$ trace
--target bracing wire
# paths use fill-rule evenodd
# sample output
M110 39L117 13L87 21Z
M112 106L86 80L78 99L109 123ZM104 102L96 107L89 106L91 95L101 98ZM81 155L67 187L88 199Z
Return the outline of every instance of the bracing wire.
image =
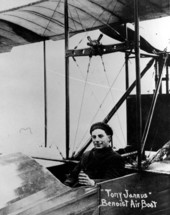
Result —
M108 24L108 22L104 22L100 20L100 16L105 12L104 8L103 10L99 16L97 17L99 18L95 17L95 20L92 26L93 29L93 27L97 21L99 21L104 25L106 26L114 32L120 36L118 37L121 37L124 41L124 37L122 36L120 35L122 34L118 34L120 33L116 31L113 27ZM112 3L112 2L111 0L109 4L108 2L107 8L109 8L109 7ZM112 15L113 14L111 14L108 19L109 20ZM117 2L115 6L114 8L116 8ZM113 11L114 13L114 10Z
M87 31L78 43L74 48L74 50L78 48L78 46L82 43L85 38L86 36L87 38L88 33Z
M75 47L74 49L78 49L77 48L82 42L87 35L88 34L86 29L84 27L82 23L78 12L76 8L76 12L78 16L79 20L80 23L86 34L84 36ZM100 20L99 18L105 11L104 12L104 8L103 10L99 16L98 18L95 19L95 21L92 26L93 27L98 20L100 21L105 25L118 34L119 34L119 33L106 22L106 23ZM73 152L74 151L76 139L77 139L78 127L79 127L81 112L82 110L80 110L78 121L76 132L73 148ZM111 89L113 85L113 83L111 87L109 86L110 87L109 90L106 95L103 102L101 103L105 103L104 102L107 97L109 93L110 91L111 93ZM102 106L102 104L100 104L99 107L98 111L96 112L95 117L94 115L92 122L94 119L97 115ZM124 140L125 142L124 132L123 134L123 129L121 128L123 135ZM84 91L85 91L86 83L85 84L84 89ZM82 105L83 101L82 101L81 105L81 109L82 109ZM107 5L109 6L112 2L111 2ZM87 80L87 75L86 77L86 81L84 82L88 81ZM84 99L84 95L83 95L82 99ZM105 71L105 67L103 64L104 69ZM88 65L88 69L89 71L89 67ZM85 94L85 92L84 92L82 93ZM122 70L121 68L120 72ZM117 78L119 76L118 74ZM120 120L119 117L118 119ZM80 143L79 146L81 143L80 141ZM120 36L122 35L118 35ZM109 18L110 20L110 17ZM121 127L121 124L120 125Z
M56 148L58 152L62 159L62 160L66 160L65 159L61 151L58 146L54 144L52 144L48 147L51 148L53 147L51 146L55 145Z
M49 21L45 29L44 30L43 37L45 34L46 30L47 30L50 23L53 18L54 15L61 2L61 0L59 0L58 4L56 6L54 11L53 12L52 16L51 16Z
M95 118L101 108L106 99L109 94L111 89L117 80L121 72L125 65L125 63L124 63L121 68L116 77L113 81L109 89L108 90L108 91L100 104L98 110L96 111Z
M92 27L93 27L98 20L96 19L93 24ZM108 9L111 4L112 2L112 0L107 6ZM105 12L104 9L103 10L99 16L99 17ZM108 21L110 18L109 16L109 18Z
M110 92L110 90L113 86L117 80L119 76L125 65L125 61L122 66L117 75L113 81L109 89L108 90L108 91L102 101L99 105L99 107L96 112L91 121L89 124L89 126L93 123L95 119L102 107L102 106L104 103L106 99ZM78 149L83 142L85 137L86 137L86 136L88 132L88 128L84 133L84 134L79 142L79 143L76 148L76 150Z
M115 104L114 97L112 91L112 87L111 89L110 84L106 70L105 64L102 56L101 55L101 59L104 71L106 77L107 83L109 87L112 99L113 103L114 104ZM125 143L126 142L125 137L121 123L120 118L118 113L116 111L116 115L118 120L122 135L123 135L123 139Z
M84 80L85 83L85 78L81 69L79 65L76 60L75 58L74 61L76 65L79 70L83 80ZM92 94L96 100L98 104L100 103L92 88L90 88L92 93Z
M80 73L85 83L87 83L87 78L85 78L79 65L76 60L75 58L74 61L76 65L80 71ZM95 99L98 105L99 104L101 106L100 102L94 92L92 88L90 88L91 92ZM81 139L81 143L87 134L87 130ZM74 149L73 152L74 154ZM75 140L74 142L76 142Z
M115 78L112 83L105 96L102 101L103 102L99 102L99 101L95 95L95 94L93 90L94 89L90 89L92 90L93 95L97 101L98 105L98 109L90 122L88 127L84 133L84 134L79 142L79 143L76 147L76 149L75 147L75 143L74 146L75 149L77 150L82 143L83 143L84 139L87 135L89 126L93 123L97 115L102 108L102 106L104 103L106 99L109 94L111 89L117 80L121 72L125 65L125 63L123 63L122 68L121 66L120 70ZM74 60L74 61L76 64L76 65L79 69L81 73L80 73L82 77L85 83L88 82L84 80L85 79L87 79L87 75L86 78L84 76L78 63L76 63L78 62ZM56 73L56 72L51 71L51 73L57 74ZM88 68L87 70L89 70L89 65Z
M108 19L108 23L109 21L112 16L112 15L111 13ZM117 3L116 1L116 3L113 10L114 12L114 10L117 6L118 1ZM109 2L111 3L108 5L109 7L112 2Z
M60 155L63 160L65 160L65 159L61 151L60 150L56 144L56 148Z
M75 7L75 9L77 16L82 28L83 29L85 34L84 35L80 40L76 46L73 48L75 49L79 48L78 47L82 42L85 38L86 36L87 38L88 33L86 29L83 25L81 20L77 9Z
M88 14L91 16L95 19L95 20L92 25L91 27L92 29L97 21L101 22L104 26L106 26L118 35L124 40L124 37L119 34L120 33L116 31L112 26L107 23L109 22L102 21L100 20L100 16L106 11L103 9L99 16L98 17L98 18L93 16L92 14ZM76 8L76 7L74 8L78 17L80 23L82 27L82 28L86 34L84 37L88 35L87 29L84 27L82 21L81 23L81 19L78 12L79 9L80 11L83 9L79 8ZM77 46L75 46L75 49L77 49L77 48L83 40L83 37L79 42ZM109 9L110 4L112 4L112 0L110 3L109 2L107 6ZM108 19L109 20L112 14L111 14Z
M82 43L85 38L86 36L87 38L88 33L86 29L83 25L80 18L79 13L78 14L77 9L75 9L76 13L78 17L79 22L81 26L84 30L84 34L85 33L83 37L82 37L78 43L74 48L75 49L77 49L80 44ZM76 28L75 22L74 21L75 30ZM71 12L69 9L70 15L71 13ZM74 20L73 17L72 20ZM73 15L71 15L71 16L72 16Z
M90 56L87 70L86 80L85 81L83 92L81 103L80 110L78 118L78 121L76 130L74 142L73 147L73 152L74 150L76 141L79 127L80 120L83 107L83 104L85 95L85 91L87 83L88 76L91 62L91 58Z
M87 31L85 27L83 25L79 15L78 10L79 9L75 8L76 13L79 21L81 25L82 29L84 29L84 33L85 32Z
M68 10L70 15L72 19L73 20L74 20L71 12L70 8L68 6ZM77 28L75 22L76 21L73 21L74 26L77 31Z

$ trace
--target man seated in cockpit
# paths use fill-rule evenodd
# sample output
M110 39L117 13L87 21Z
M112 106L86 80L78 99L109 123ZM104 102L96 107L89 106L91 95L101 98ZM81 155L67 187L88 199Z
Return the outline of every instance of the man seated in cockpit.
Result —
M107 124L102 122L98 122L98 123L93 124L90 129L90 132L92 140L94 147L93 149L84 153L80 161L77 165L69 175L64 184L68 186L74 187L79 186L94 186L99 182L106 180L115 178L124 175L124 167L125 165L124 160L118 153L113 150L112 145L112 141L113 131L111 127Z

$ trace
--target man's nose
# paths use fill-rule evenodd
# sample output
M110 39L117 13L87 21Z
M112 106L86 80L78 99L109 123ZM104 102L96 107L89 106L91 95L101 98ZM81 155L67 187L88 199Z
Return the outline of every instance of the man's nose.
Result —
M96 137L96 141L99 141L100 139L97 135Z

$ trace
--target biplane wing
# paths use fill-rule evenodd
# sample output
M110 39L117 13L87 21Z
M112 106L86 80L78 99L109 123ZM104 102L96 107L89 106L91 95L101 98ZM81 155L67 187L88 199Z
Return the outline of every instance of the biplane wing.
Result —
M0 15L0 53L10 51L12 47L41 41L50 39L55 40L59 40L64 38L64 31L65 27L64 18L64 0L43 0L24 6L1 12ZM134 23L134 17L133 12L134 4L134 0L82 0L84 1L76 0L68 0L69 31L71 35L82 32L97 29L99 29L104 26L110 27L110 25L126 23ZM139 12L140 20L146 20L169 16L170 11L169 10L170 0L139 0Z

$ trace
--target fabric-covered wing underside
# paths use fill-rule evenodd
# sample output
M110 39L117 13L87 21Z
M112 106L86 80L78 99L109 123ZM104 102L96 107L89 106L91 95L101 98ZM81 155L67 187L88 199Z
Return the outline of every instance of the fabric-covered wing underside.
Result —
M64 0L43 0L21 7L6 11L0 12L0 53L10 51L12 47L40 41L49 39L56 40L64 39ZM134 0L68 0L69 27L70 35L73 35L80 32L93 30L104 26L109 27L111 23L113 29L113 24L120 24L134 21L133 11L134 5ZM157 18L169 15L169 10L170 0L139 0L140 6L139 10L140 14L140 20L145 20Z

